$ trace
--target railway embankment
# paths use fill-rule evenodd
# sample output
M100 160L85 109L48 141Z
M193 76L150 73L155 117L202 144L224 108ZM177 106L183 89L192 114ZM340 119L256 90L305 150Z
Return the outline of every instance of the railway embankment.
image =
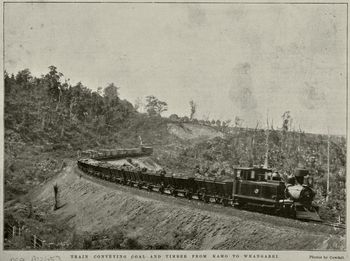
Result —
M192 201L126 187L95 179L85 175L78 170L72 161L60 174L50 180L41 188L31 195L31 199L33 206L49 213L53 219L70 227L78 234L113 234L115 229L122 230L129 238L133 238L142 246L153 248L194 249L211 249L288 250L293 249L304 250L325 249L341 250L345 248L345 234L343 230L268 215L207 204L193 200ZM53 211L54 199L53 187L56 183L58 187L58 198L60 209Z

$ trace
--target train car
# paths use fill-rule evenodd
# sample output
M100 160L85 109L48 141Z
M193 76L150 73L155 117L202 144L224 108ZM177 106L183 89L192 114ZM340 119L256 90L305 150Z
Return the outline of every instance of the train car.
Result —
M196 191L196 185L193 177L176 177L172 176L172 177L167 179L168 187L168 188L173 196L176 196L180 194L189 199L192 199L192 195L197 192Z
M197 194L199 198L206 202L211 202L209 201L213 200L217 203L221 203L226 206L227 205L231 202L232 202L232 195L233 181L231 180L219 181L212 179L200 179L196 178L195 181L197 190Z
M78 166L81 170L90 175L113 182L140 188L148 189L150 191L156 190L162 193L167 192L174 196L181 195L191 200L195 194L198 199L207 202L214 202L223 204L224 206L231 205L242 207L247 205L257 208L269 209L273 212L288 216L292 216L298 219L320 221L317 206L313 205L313 201L315 194L311 187L312 181L308 171L303 169L296 169L294 174L287 180L282 181L278 173L274 173L270 169L257 167L247 168L235 168L233 178L228 180L219 181L219 180L202 179L190 177L178 177L170 175L166 175L165 171L161 171L153 172L146 169L135 168L128 165L118 166L110 164L106 162L93 159L78 159ZM125 154L130 155L131 151Z
M164 183L163 181L164 177L164 173L157 172L159 173L153 172L148 172L149 178L149 182L150 184L148 189L151 190L156 189L160 192L163 193L164 191Z

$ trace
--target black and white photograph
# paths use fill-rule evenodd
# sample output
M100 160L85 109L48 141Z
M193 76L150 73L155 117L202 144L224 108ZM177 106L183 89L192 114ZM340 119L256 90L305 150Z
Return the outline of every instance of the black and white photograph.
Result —
M347 226L346 201L348 92L348 3L301 2L28 2L3 2L3 41L2 140L2 256L11 261L120 260L284 260L303 255L299 260L344 260L348 259L346 232Z

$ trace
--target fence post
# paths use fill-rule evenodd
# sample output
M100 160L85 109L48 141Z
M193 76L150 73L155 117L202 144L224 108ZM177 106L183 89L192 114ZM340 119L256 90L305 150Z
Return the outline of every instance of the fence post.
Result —
M33 247L36 248L36 235L33 235Z
M16 226L13 226L12 229L12 237L14 238L16 234L15 235L16 231Z

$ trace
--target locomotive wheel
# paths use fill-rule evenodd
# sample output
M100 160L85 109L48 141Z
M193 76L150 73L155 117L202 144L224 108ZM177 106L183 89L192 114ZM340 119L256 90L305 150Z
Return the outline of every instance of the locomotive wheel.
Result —
M228 200L225 198L223 198L221 202L223 206L226 206L224 207L228 206Z
M293 219L296 219L296 207L294 206L292 207L291 207L290 211L291 209L291 214L290 214Z
M235 205L234 203L234 207L239 209L240 208L244 207L244 206L246 203L240 200L237 200Z

